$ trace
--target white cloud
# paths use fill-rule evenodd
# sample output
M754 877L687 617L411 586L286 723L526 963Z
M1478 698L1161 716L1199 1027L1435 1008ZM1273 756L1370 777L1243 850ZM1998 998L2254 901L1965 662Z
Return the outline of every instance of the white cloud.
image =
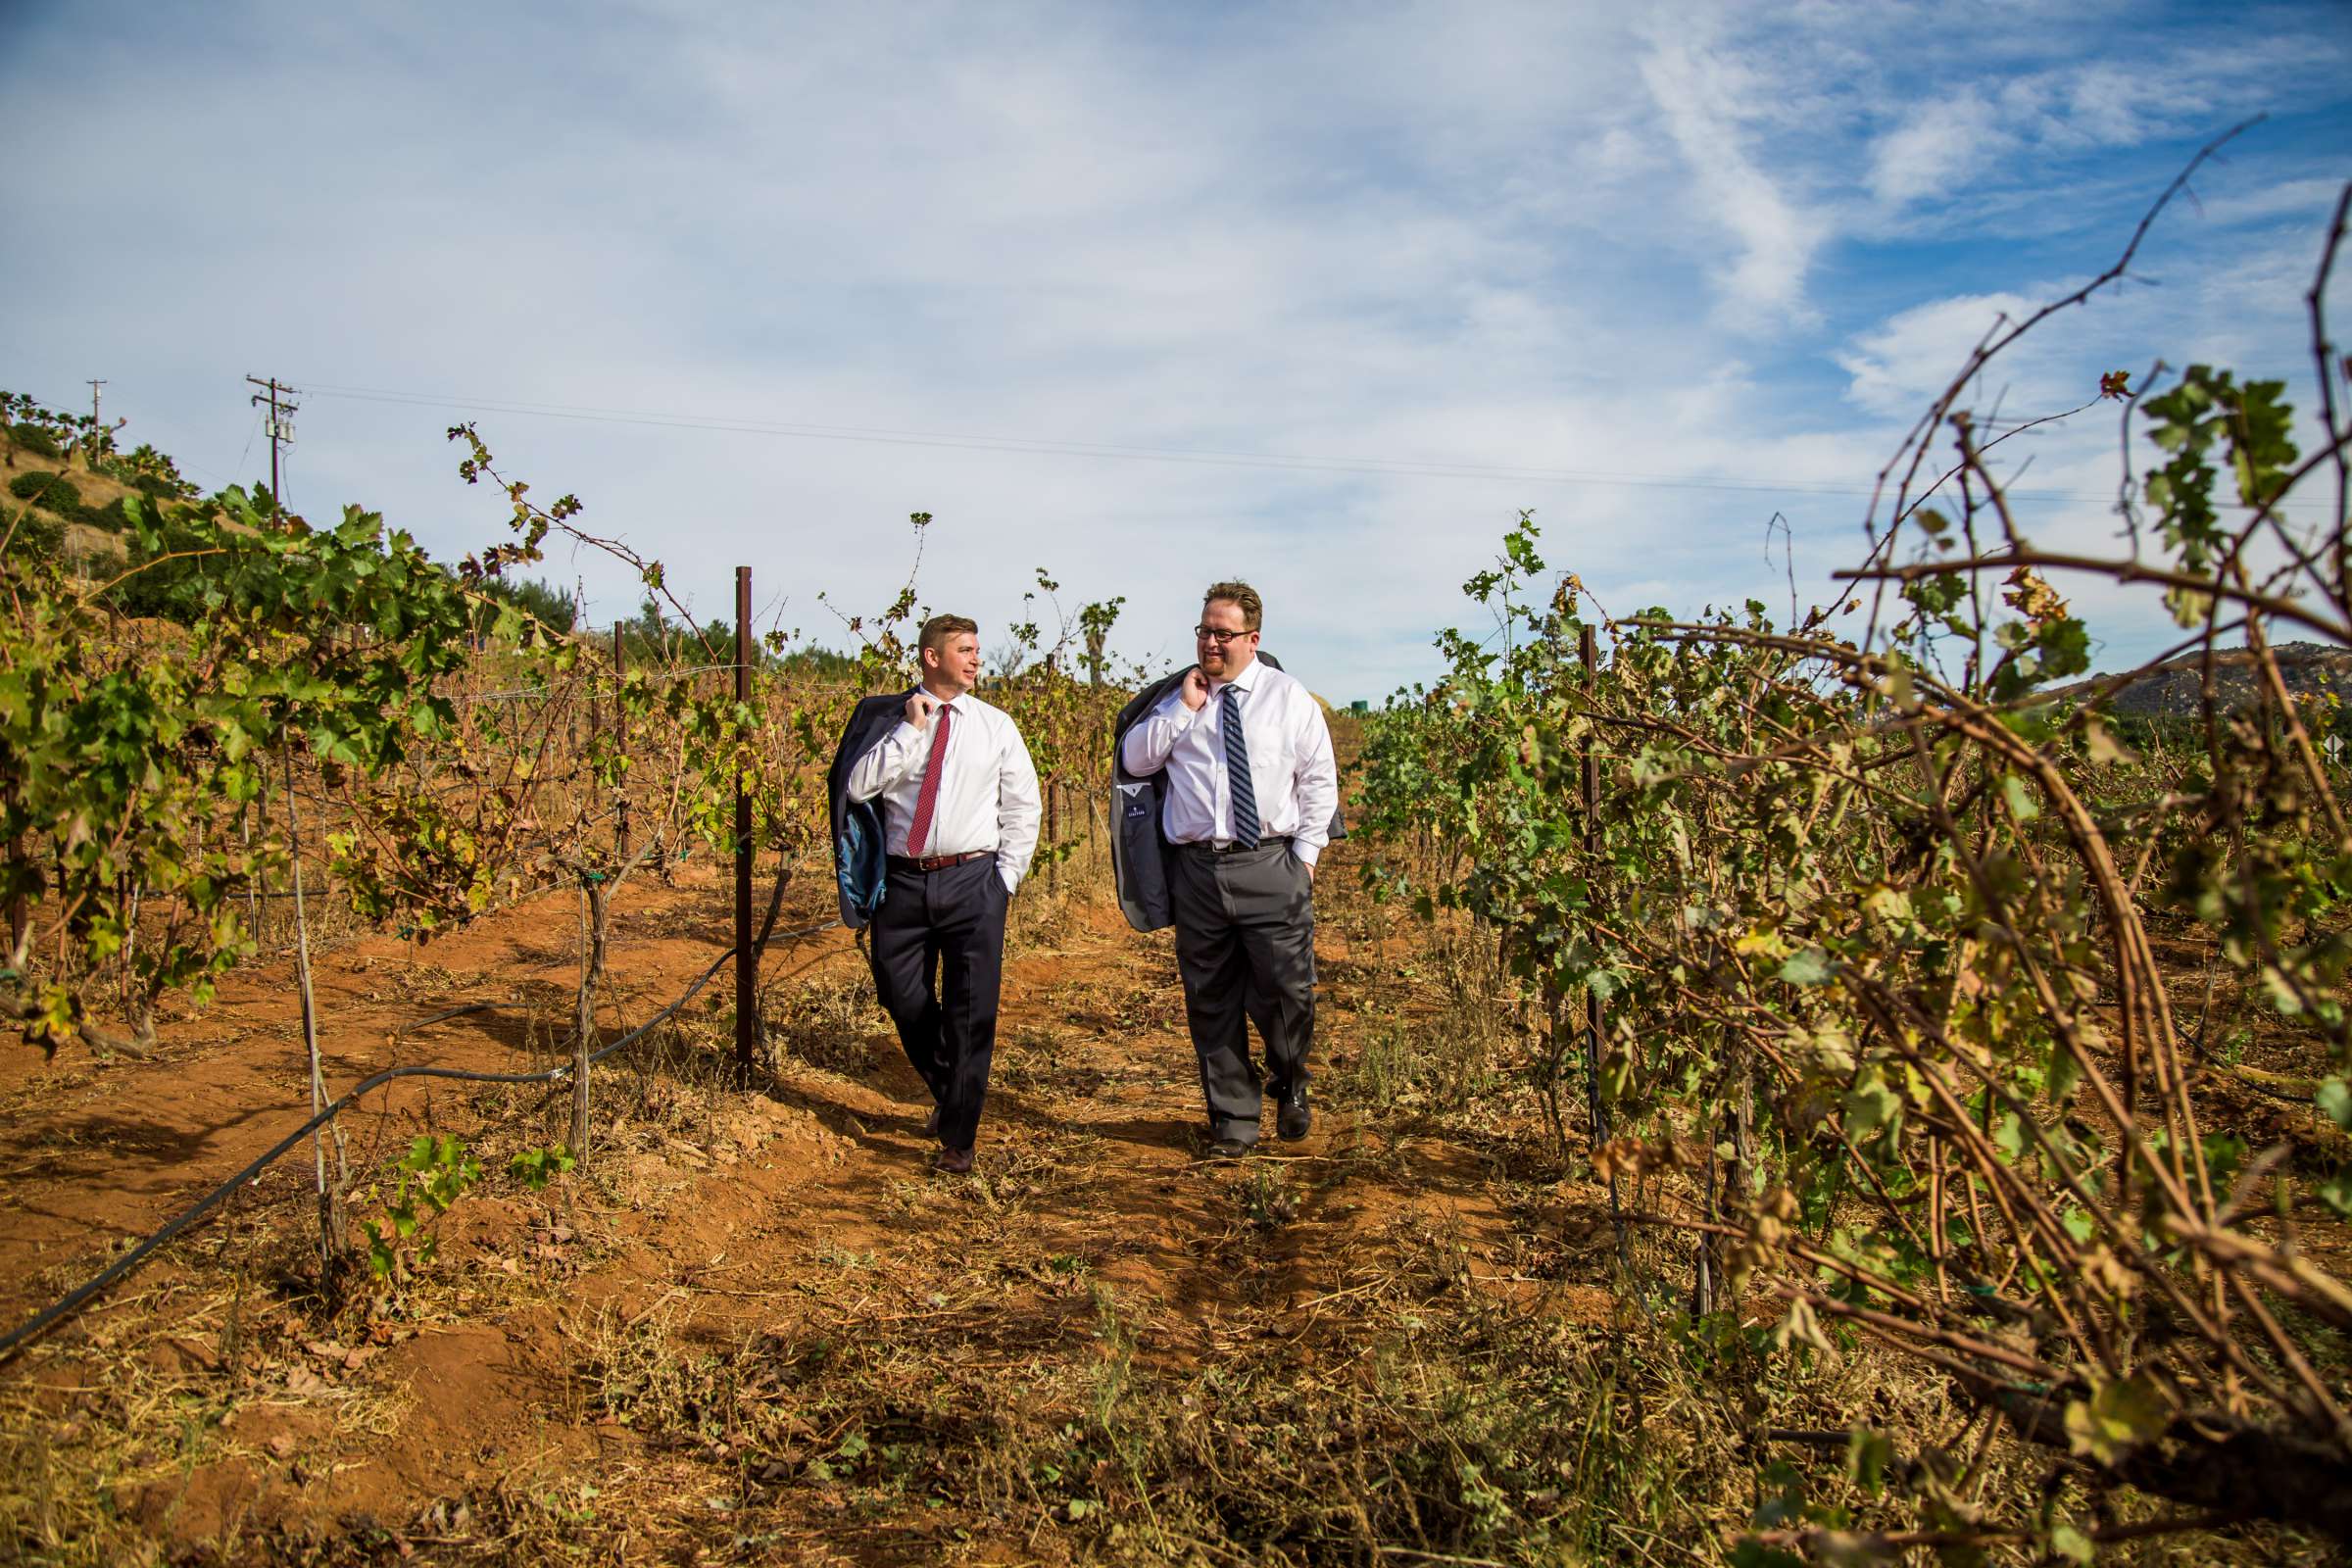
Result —
M1732 603L1783 580L1761 558L1765 518L1788 513L1806 597L1858 549L1865 490L1897 437L1996 312L2045 297L2033 280L2105 263L2148 197L2142 174L2071 171L2065 199L1999 138L2165 134L2085 59L2048 60L2050 20L2031 7L1686 7L1642 33L1605 9L1534 4L1261 15L1107 8L586 7L541 23L490 16L462 39L340 13L231 6L160 24L57 28L0 52L0 125L26 143L70 125L92 181L15 174L0 282L41 306L1 327L11 384L65 402L84 375L110 375L109 404L219 475L259 467L240 374L250 369L347 384L899 431L1494 466L1523 476L1439 477L991 451L484 416L491 444L543 493L579 492L590 522L661 555L709 610L743 560L805 631L832 634L814 590L870 609L905 575L909 510L935 512L922 586L1001 626L1042 564L1078 599L1128 595L1120 644L1136 655L1179 654L1200 583L1239 570L1260 582L1279 639L1333 696L1371 695L1431 668L1426 639L1521 506L1537 507L1549 555L1620 600ZM2246 303L2279 279L2199 250L2201 228L2168 220L2148 257L2168 284L2079 315L2096 331L2002 368L2009 407L2043 413L2150 341L2256 357L2296 341L2295 322ZM292 464L298 505L366 500L452 555L497 530L495 498L458 485L440 431L457 413L310 395ZM2267 55L2135 43L2114 64L2217 107ZM2202 183L2216 226L2301 217L2311 166L2282 176L2251 158ZM1885 62L1965 21L2007 50L1925 96ZM2097 240L2026 260L1974 226L2003 201L2015 225L2085 225ZM634 586L595 558L565 559L606 617L634 608ZM2034 482L2092 491L2094 462L2038 442ZM1541 467L1720 488L1528 476Z
M2217 225L2250 224L2289 218L2310 223L2315 233L2337 202L2349 175L2292 179L2250 189L2230 189L2201 198L2197 209L2204 220Z
M2030 317L2039 306L2040 300L2006 292L1992 295L1967 295L1933 301L1898 312L1835 354L1836 363L1850 376L1847 398L1869 413L1889 418L1922 413L1943 394L1980 345ZM1995 373L2008 375L2013 365L2003 364Z
M1916 105L1893 130L1880 137L1872 149L1871 192L1878 201L1896 207L1931 196L1947 196L1971 172L2014 145L2015 136L2000 106L1975 91L1965 89Z
M1820 220L1798 208L1751 153L1749 135L1742 123L1742 105L1768 89L1728 55L1661 29L1641 62L1641 73L1690 173L1693 205L1727 230L1739 249L1727 268L1715 269L1731 321L1755 326L1805 318L1804 285L1811 257L1822 236Z

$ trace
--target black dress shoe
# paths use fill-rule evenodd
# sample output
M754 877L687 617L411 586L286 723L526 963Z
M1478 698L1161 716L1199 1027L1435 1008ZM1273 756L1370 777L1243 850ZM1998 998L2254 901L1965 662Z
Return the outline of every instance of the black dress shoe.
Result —
M943 1147L933 1157L932 1168L937 1173L951 1175L967 1175L973 1170L974 1154L973 1149L956 1150Z
M1310 1131L1312 1118L1305 1084L1301 1082L1284 1087L1278 1099L1277 1132L1284 1141L1298 1141L1306 1137Z
M1212 1159L1238 1159L1247 1155L1252 1146L1238 1139L1221 1138L1211 1140L1206 1147L1206 1154Z

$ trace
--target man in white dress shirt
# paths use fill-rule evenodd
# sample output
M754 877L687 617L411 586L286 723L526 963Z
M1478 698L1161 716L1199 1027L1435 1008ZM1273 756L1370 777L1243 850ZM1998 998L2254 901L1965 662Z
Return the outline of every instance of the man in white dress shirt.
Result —
M1171 856L1176 953L1209 1117L1211 1153L1238 1157L1257 1142L1264 1096L1249 1051L1248 1026L1254 1016L1266 1054L1264 1084L1277 1103L1277 1132L1288 1141L1305 1137L1312 1123L1306 1090L1313 1022L1313 876L1338 806L1338 783L1332 744L1321 707L1300 682L1257 659L1262 602L1246 582L1222 582L1208 588L1196 633L1197 667L1123 737L1119 761L1131 775L1168 774L1161 825Z
M870 958L878 993L913 1067L931 1091L935 1108L924 1129L940 1139L934 1168L958 1175L969 1171L994 1051L1006 904L1030 865L1042 814L1039 784L1025 743L1006 713L969 694L981 671L976 622L958 615L938 615L925 622L918 641L922 682L906 699L903 717L852 765L846 789L852 801L881 800L886 857L885 896L870 925Z

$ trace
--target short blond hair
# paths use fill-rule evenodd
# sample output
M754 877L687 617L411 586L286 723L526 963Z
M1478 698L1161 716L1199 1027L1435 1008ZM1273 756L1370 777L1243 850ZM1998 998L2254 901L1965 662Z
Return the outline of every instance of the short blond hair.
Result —
M1203 610L1210 603L1222 601L1234 604L1241 612L1245 622L1244 630L1253 632L1262 629L1262 603L1257 592L1245 582L1235 580L1212 584L1203 595Z
M977 622L966 616L943 613L931 617L923 623L918 636L918 649L939 649L944 654L944 645L950 637L962 633L978 634Z

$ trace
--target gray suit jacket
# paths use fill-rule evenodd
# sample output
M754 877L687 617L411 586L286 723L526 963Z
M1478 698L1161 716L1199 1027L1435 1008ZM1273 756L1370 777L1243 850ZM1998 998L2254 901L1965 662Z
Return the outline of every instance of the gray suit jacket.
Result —
M1174 851L1163 836L1163 808L1167 785L1165 768L1141 778L1126 771L1120 754L1125 733L1187 677L1195 666L1186 666L1150 685L1122 708L1113 724L1112 747L1113 780L1109 838L1115 886L1123 912L1135 929L1146 932L1163 929L1174 923L1169 858ZM1347 836L1342 812L1336 803L1329 837L1335 841ZM1261 651L1256 658L1278 670L1284 668L1278 661Z

